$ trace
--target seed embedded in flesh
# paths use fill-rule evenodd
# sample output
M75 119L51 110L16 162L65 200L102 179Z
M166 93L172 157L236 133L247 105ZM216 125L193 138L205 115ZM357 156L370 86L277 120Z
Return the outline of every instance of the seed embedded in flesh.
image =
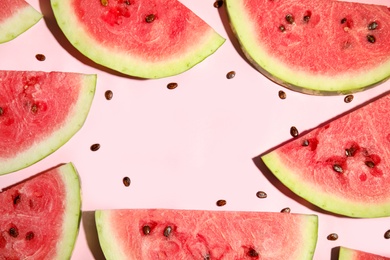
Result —
M216 202L217 206L221 206L219 207L226 205L226 200L220 199L222 200L219 200Z
M130 3L131 5L130 0L126 0L123 2L127 5L130 5Z
M164 230L163 234L164 234L165 237L169 237L171 235L172 231L172 227L171 226L167 226Z
M338 164L334 164L333 166L333 170L337 172L338 173L343 173L343 171L342 167Z
M18 229L15 227L11 227L9 230L9 235L15 238L19 235Z
M108 6L108 0L100 0L101 4L104 6Z
M178 87L178 83L172 82L170 83L168 83L167 86L168 89L172 90Z
M347 95L346 97L345 95L344 101L345 103L349 103L352 102L352 101L354 97L353 95Z
M218 0L216 1L215 1L213 5L215 8L219 8L222 7L223 3L223 1L222 0Z
M37 104L33 104L31 107L31 112L35 114L36 112L37 114L38 108Z
M307 23L307 21L308 23L311 17L311 11L306 11L303 18L303 21Z
M34 238L34 234L31 230L30 232L26 233L26 238L25 236L26 240L32 240Z
M111 100L113 97L113 92L111 90L107 90L105 93L105 97L107 100Z
M210 260L211 259L210 254L206 254L203 258L203 260Z
M90 149L92 150L90 151L96 151L100 149L100 144L98 143L94 143L96 144L91 145Z
M294 22L294 18L292 14L287 14L285 17L285 19L289 24L293 24Z
M286 29L284 25L281 25L278 27L281 32L285 32Z
M259 254L255 249L251 248L250 249L248 252L248 256L251 257L258 257L259 255Z
M291 211L292 210L288 207L284 208L281 210L281 213L290 213Z
M345 150L345 153L347 157L351 157L355 155L356 149L357 148L352 147L350 148Z
M130 187L131 181L129 177L125 177L124 176L123 181L124 186L128 187L129 185Z
M15 205L17 204L20 203L21 199L19 193L18 195L14 197L13 202L14 206Z
M154 14L150 14L146 16L145 21L148 23L152 23L155 19L156 18Z
M368 25L368 29L370 30L374 30L377 29L378 25L378 23L374 21L372 22Z
M336 233L332 233L328 235L327 238L329 240L334 241L338 239L338 235Z
M236 74L235 71L231 71L227 73L226 77L227 79L231 79L235 77Z
M371 43L375 43L376 41L375 37L372 35L367 35L366 38L367 36L367 41Z
M365 164L367 166L370 168L374 168L375 167L375 163L372 161L366 161Z
M284 91L280 90L278 93L279 98L282 99L286 99L286 93Z
M266 198L267 198L267 193L263 191L258 191L256 194L256 196L259 198L263 198L261 199Z
M0 109L0 116L4 114L4 110L1 106Z
M290 133L292 137L296 137L300 134L299 133L296 127L294 126L293 125L290 129Z
M384 238L386 239L390 239L390 230L387 230L384 234Z
M36 54L35 56L38 61L44 61L46 59L45 55L41 54Z
M144 235L149 235L151 231L151 227L148 225L144 225L142 229Z
M346 20L348 19L345 18L341 19L341 24L345 24L344 23L348 21Z
M309 146L309 140L305 139L304 141L303 139L302 146Z

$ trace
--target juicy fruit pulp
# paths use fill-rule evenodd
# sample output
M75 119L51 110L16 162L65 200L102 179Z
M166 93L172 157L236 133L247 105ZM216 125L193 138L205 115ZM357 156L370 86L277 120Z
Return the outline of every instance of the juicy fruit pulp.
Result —
M275 82L297 91L310 94L343 94L362 90L386 79L390 76L390 10L384 6L337 1L298 0L226 0L226 4L230 22L244 52L255 67Z
M188 210L149 209L137 209L133 210L100 210L95 213L100 244L107 259L242 259L300 259L312 259L317 241L317 216L281 213L212 211Z
M21 71L0 71L0 131L1 135L0 144L0 162L2 166L0 170L0 175L12 172L30 165L43 158L56 150L73 136L82 126L87 116L94 94L97 76L73 73Z
M390 260L390 258L374 254L367 252L362 251L344 247L340 247L339 256L338 260Z
M308 201L326 210L339 214L354 217L375 217L390 216L390 152L388 148L390 141L390 95L387 95L339 118L333 120L277 148L262 156L263 161L279 180L294 192Z
M0 43L8 42L8 41L12 40L21 34L34 25L42 18L42 14L35 10L33 7L23 0L2 0L1 4L0 13Z
M97 63L131 76L146 78L159 78L174 75L186 71L216 51L225 40L207 24L186 7L176 0L101 0L51 0L52 7L58 24L71 43L82 53Z
M69 163L47 171L8 188L4 190L0 193L0 259L70 259L77 235L81 209L80 185L77 172L71 163Z

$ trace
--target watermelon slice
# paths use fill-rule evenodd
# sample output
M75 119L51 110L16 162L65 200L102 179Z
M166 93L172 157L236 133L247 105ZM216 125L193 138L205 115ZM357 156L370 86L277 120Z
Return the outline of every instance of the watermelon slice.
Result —
M80 219L81 208L80 185L78 175L72 163L68 163L57 167L35 176L20 183L3 190L0 194L0 259L70 259L78 232L78 228Z
M375 217L390 216L390 152L388 148L390 143L390 95L388 94L353 111L316 128L273 150L262 156L263 161L279 180L294 192L308 201L328 211L343 215L354 217Z
M385 6L337 1L299 0L225 0L230 24L238 39L245 54L253 65L273 81L293 90L309 94L342 94L360 91L386 80L390 75L390 9Z
M160 78L179 74L189 69L213 53L226 41L207 24L177 0L51 0L53 11L59 26L70 42L83 54L95 62L107 67L132 76L144 78Z
M362 251L344 247L340 247L339 256L338 260L390 260L390 258L374 254L367 252Z
M118 210L98 210L95 214L99 240L104 253L107 259L141 259L145 260L166 259L263 259L274 260L287 259L296 260L312 259L317 241L317 216L283 213L245 212L212 211L192 210L154 209Z
M7 42L15 38L27 30L38 22L42 18L42 14L33 8L33 7L23 0L2 0L1 4L0 13L0 43Z
M88 75L75 73L23 71L0 71L0 131L1 135L0 148L0 175L12 172L28 166L50 154L56 150L71 138L82 126L87 116L93 99L96 82L96 75Z

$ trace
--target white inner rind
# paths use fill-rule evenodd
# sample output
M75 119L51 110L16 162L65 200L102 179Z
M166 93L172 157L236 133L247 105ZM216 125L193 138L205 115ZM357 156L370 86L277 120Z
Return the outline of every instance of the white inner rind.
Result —
M0 23L0 44L11 40L15 38L30 28L38 22L43 16L41 13L36 10L31 6L27 5L27 6L19 10L10 17L6 19Z

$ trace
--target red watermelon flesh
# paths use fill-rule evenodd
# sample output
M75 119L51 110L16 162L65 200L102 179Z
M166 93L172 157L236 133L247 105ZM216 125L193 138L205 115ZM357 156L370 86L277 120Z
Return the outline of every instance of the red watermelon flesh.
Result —
M23 0L2 0L0 10L0 44L11 40L18 36L34 25L42 18L42 14L37 11L33 7Z
M82 126L86 118L93 99L96 82L96 76L75 73L22 71L0 71L0 132L2 137L0 143L0 161L1 165L0 174L5 174L25 167L43 158L57 149L72 137Z
M375 217L390 216L390 116L390 95L386 95L341 117L332 120L278 147L262 156L264 162L277 178L295 193L312 203L326 210L339 214L355 217Z
M78 232L81 209L80 186L77 172L71 163L69 163L52 169L23 181L0 192L0 259L69 259L71 255Z
M276 82L294 90L311 94L338 94L363 90L380 82L387 79L390 75L390 9L385 6L337 1L299 0L244 0L240 1L226 0L226 4L230 22L245 53L253 64L268 77Z
M390 260L390 258L371 253L344 247L340 247L339 256L338 260Z
M317 241L317 216L283 213L246 212L160 209L135 209L121 210L98 210L95 215L100 244L107 259L152 259L187 259L273 259L277 260L286 259L296 260L312 259Z
M226 41L204 21L177 0L50 0L58 24L70 42L82 53L97 63L129 75L145 78L157 78L175 75L186 71L213 53Z

